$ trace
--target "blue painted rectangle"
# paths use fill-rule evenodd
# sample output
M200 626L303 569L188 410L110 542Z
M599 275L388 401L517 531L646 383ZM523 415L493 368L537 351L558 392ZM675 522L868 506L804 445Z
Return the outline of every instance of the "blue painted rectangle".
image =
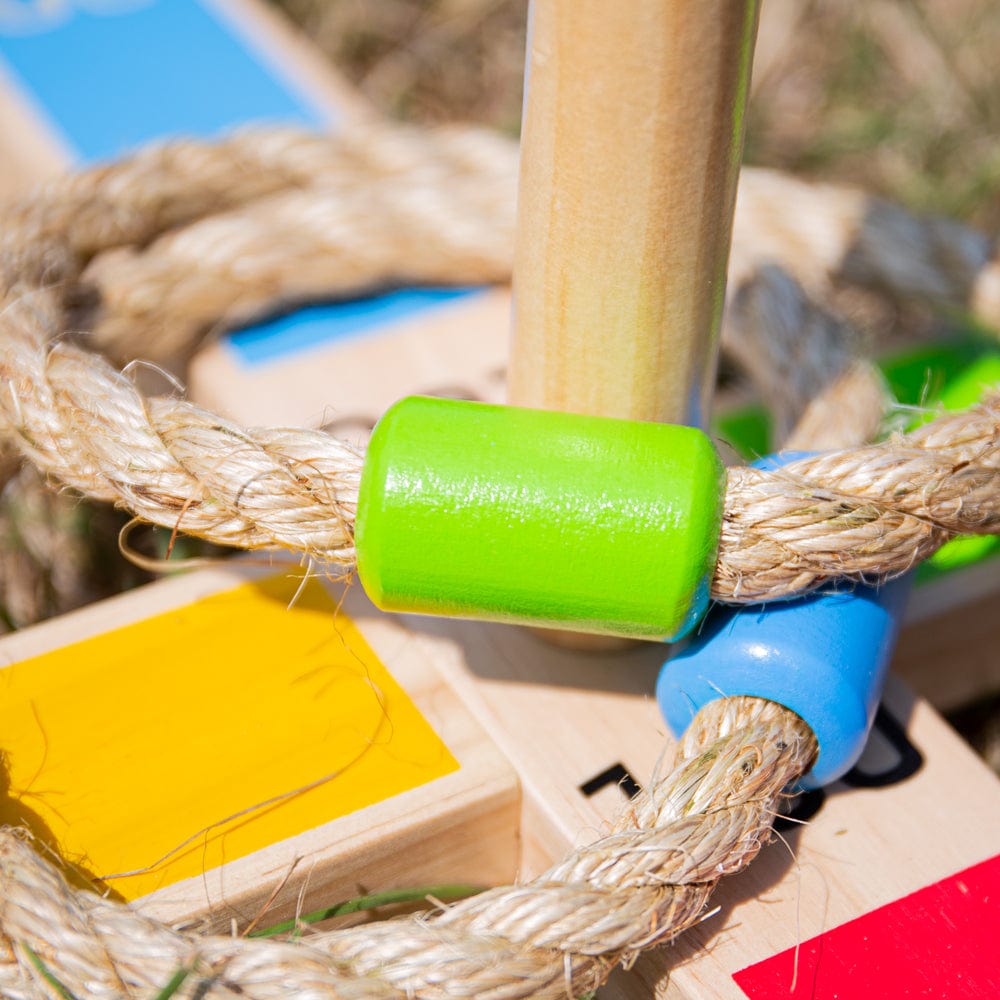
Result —
M279 316L234 332L227 339L228 346L239 362L246 367L256 367L289 355L382 329L395 322L411 319L419 314L456 304L481 291L481 287L459 287L455 288L430 288L398 290L358 300L305 307L290 315Z
M106 0L82 4L77 0L56 0L46 3L13 0L0 5L0 53L18 81L49 119L53 129L80 160L88 162L117 156L151 140L180 135L210 138L234 127L255 121L313 126L329 125L331 116L261 62L214 12L194 0Z
M0 58L73 156L82 163L116 157L144 143L172 136L214 137L237 126L259 122L330 128L334 114L318 105L266 61L207 3L191 0L0 0ZM393 323L455 302L475 291L467 288L400 291L362 301L316 306L255 325L231 335L230 344L242 364L254 366L347 337L370 333Z

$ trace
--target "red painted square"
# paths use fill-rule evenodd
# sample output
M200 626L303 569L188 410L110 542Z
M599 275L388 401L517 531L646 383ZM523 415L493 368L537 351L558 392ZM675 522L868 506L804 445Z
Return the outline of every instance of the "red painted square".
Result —
M805 942L797 949L789 949L736 973L733 978L750 1000L962 1000L1000 1000L1000 854Z

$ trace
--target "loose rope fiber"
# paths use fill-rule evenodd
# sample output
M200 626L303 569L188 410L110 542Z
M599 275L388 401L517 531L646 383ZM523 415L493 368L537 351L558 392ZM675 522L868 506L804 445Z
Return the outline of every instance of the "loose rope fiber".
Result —
M180 967L192 970L175 997L298 998L477 998L489 1000L579 997L599 986L616 963L630 963L643 950L669 940L704 917L706 903L719 878L745 868L769 837L772 820L780 813L784 788L809 768L817 750L813 734L798 717L774 704L751 698L732 698L705 706L679 745L674 768L638 795L608 833L526 884L494 889L441 910L437 915L395 920L309 936L298 946L259 939L187 936L86 891L74 890L13 831L0 831L0 994L10 1000L41 1000L52 995L27 949L39 957L48 971L80 998L154 997Z
M460 280L501 280L508 271L513 173L510 146L472 133L423 134L376 126L335 140L268 132L211 147L180 143L50 185L13 212L0 240L0 434L49 477L88 495L117 503L144 520L242 548L288 548L349 571L354 561L353 528L362 455L319 430L243 429L182 399L143 397L128 376L71 338L72 320L96 302L94 344L154 358L183 356L205 329L284 299L447 274ZM186 936L92 894L73 890L15 834L0 835L0 994L21 1000L53 994L36 961L79 997L148 997L164 987L179 968L191 970L176 997L573 997L597 987L612 968L699 921L716 880L745 866L765 841L786 787L810 767L817 748L809 727L786 709L753 698L721 699L701 711L681 742L674 770L633 801L609 834L525 885L496 889L427 917L312 936L303 945ZM731 469L715 597L754 602L814 588L835 577L878 578L900 572L956 532L996 532L999 396L979 408L875 445L797 462L776 473ZM865 275L891 293L919 292L939 303L982 307L995 270L986 241L965 230L890 213L889 237L865 235L870 204L854 193L830 188L831 213L755 245L745 231L733 266L739 290L775 261L807 259L813 269L795 270L806 300L848 260L873 258ZM748 175L743 185L739 223L776 197L771 174ZM298 248L289 263L266 242L272 224ZM311 198L323 207L324 225L294 224ZM757 287L792 302L796 291L778 279ZM877 257L910 252L912 271ZM240 219L259 216L252 238L242 242ZM757 294L747 296L746 317L760 312ZM849 369L849 351L833 367ZM413 224L415 238L396 231Z

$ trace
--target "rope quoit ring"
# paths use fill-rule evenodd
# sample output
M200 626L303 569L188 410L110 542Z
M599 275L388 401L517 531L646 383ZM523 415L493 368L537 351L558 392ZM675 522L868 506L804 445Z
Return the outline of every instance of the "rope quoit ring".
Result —
M642 793L608 834L525 885L495 889L442 910L437 916L404 919L311 936L297 946L260 939L187 936L88 892L72 889L12 831L0 832L0 933L5 945L0 962L0 992L9 997L42 998L49 995L24 946L40 957L53 975L74 991L83 983L88 996L126 997L155 995L181 967L192 970L176 996L268 998L287 996L324 998L579 997L600 985L617 962L632 962L640 951L668 940L703 918L705 905L719 877L738 871L756 855L781 807L783 788L810 766L816 744L806 725L790 712L758 699L728 699L702 711L682 742L674 769Z
M12 211L0 245L0 439L56 482L127 509L143 520L244 549L289 549L349 573L356 563L354 531L363 461L360 450L315 430L243 428L181 399L143 396L127 375L69 334L88 285L103 290L92 343L118 353L182 356L207 325L247 307L233 288L246 278L269 299L311 294L335 272L333 291L395 280L502 280L509 272L513 171L510 145L479 133L447 132L433 137L375 125L338 141L279 132L233 139L218 145L178 144L145 151L129 161L54 182ZM27 999L49 995L32 953L66 986L91 996L155 995L179 969L189 970L178 997L523 997L580 996L602 983L610 969L701 920L715 881L746 866L766 839L787 787L811 767L818 748L810 728L789 710L757 698L729 698L702 709L680 743L673 769L648 787L608 834L525 885L496 889L425 917L311 936L303 945L183 935L118 905L72 889L11 830L0 835L0 994ZM712 597L723 602L753 603L814 590L833 579L879 580L902 573L956 534L1000 532L1000 397L874 445L801 459L777 471L729 469ZM955 233L942 226L927 232L921 262L950 259L935 295L967 298L977 272L990 267L984 247L962 235L963 257L943 249ZM175 288L173 265L202 242L237 245L248 264L244 275L222 248L204 267L212 279L163 299L149 288ZM254 257L250 247L270 226L299 238L300 256L322 259L298 281L274 276L275 255ZM348 219L344 194L367 178L357 214L377 222L366 230ZM312 204L325 206L322 225L300 229L294 221ZM173 324L173 335L158 346L140 337ZM876 280L901 284L900 270L871 268ZM412 236L395 259L386 248L403 231ZM409 185L435 192L430 210ZM241 240L243 217L257 237Z
M317 430L245 429L181 399L143 397L131 381L104 359L58 339L56 292L42 288L10 293L0 318L0 373L5 381L0 408L0 432L45 474L89 496L118 504L144 520L222 544L248 549L285 548L350 571L354 562L353 526L363 459L357 449ZM740 467L729 470L719 554L711 594L723 602L753 603L810 591L833 579L876 580L898 575L934 552L954 534L986 534L1000 531L1000 395L965 413L948 416L878 444L799 460L774 473Z
M58 180L12 208L0 246L4 301L0 319L0 437L13 443L47 475L95 498L120 504L140 518L223 544L252 549L283 547L349 570L354 560L352 531L362 459L357 450L317 431L244 429L180 399L143 399L130 380L101 358L66 339L77 291L106 275L92 343L153 358L183 354L210 324L232 315L232 302L272 300L368 287L388 279L494 281L509 275L517 147L483 131L447 129L432 134L374 124L335 139L282 131L244 134L218 144L174 143L145 150L131 159ZM729 474L720 556L711 592L717 600L750 603L814 589L832 578L879 579L900 573L933 552L952 533L997 532L997 405L995 397L980 408L864 449L794 463L778 473L733 468ZM920 224L897 210L889 231L924 237L909 269L901 258L881 265L876 250L887 242L871 237L869 278L908 294L919 273L941 299L960 298L994 272L983 241L953 224ZM781 198L805 198L806 185L776 188L773 175L749 171L745 178L736 222L736 279L753 269L754 241L739 232ZM854 192L823 188L809 205L828 205L826 220L812 210L810 231L831 230L817 246L849 242L849 235L832 236L862 214ZM260 237L288 203L326 206L319 225L278 227L288 241ZM123 268L122 286L146 312L127 306L113 281L125 247L138 272ZM781 259L779 234L760 226L761 256ZM185 274L207 272L219 298L206 304L203 283L187 287ZM807 236L782 230L791 258ZM810 267L831 266L817 247ZM175 288L176 298L162 299L160 287ZM410 233L422 252L410 253ZM142 285L154 273L161 284Z

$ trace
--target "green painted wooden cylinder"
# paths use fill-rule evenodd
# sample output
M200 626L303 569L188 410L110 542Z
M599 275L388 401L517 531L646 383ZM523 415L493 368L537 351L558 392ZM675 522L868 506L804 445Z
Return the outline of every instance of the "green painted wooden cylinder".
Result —
M359 576L372 601L384 610L512 622L651 639L676 639L690 629L706 611L721 522L725 472L708 437L693 428L412 396L396 404L381 418L370 443L361 483L356 531Z

